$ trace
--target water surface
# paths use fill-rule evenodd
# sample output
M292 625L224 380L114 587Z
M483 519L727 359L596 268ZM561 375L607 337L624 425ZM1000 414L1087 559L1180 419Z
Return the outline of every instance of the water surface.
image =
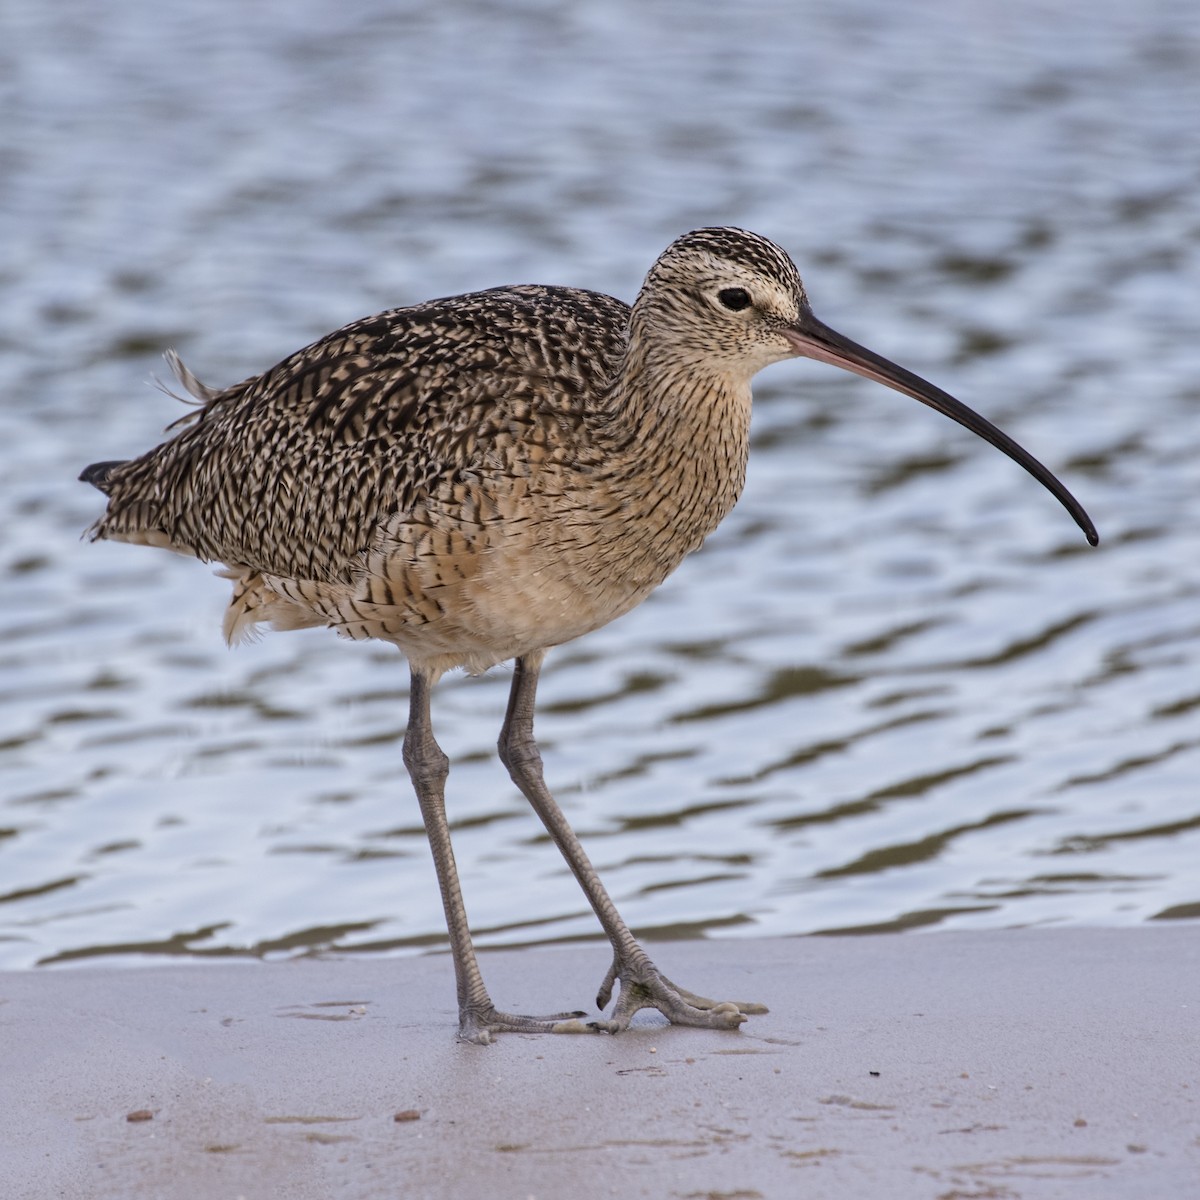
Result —
M1195 302L1200 254L1200 21L1190 3L1094 4L1076 19L1041 3L552 3L261 3L213 16L210 5L9 1L0 20L0 910L0 965L441 947L445 937L430 861L401 759L408 677L396 651L307 631L227 652L218 632L228 587L195 562L139 548L79 542L103 499L74 480L82 464L144 450L182 409L148 384L171 345L209 382L235 382L337 325L383 307L510 281L573 283L632 298L651 260L678 232L705 223L737 223L769 234L794 253L822 319L939 383L989 415L1061 475L1091 511L1105 541L1093 552L1055 502L1006 458L908 399L811 363L782 364L759 378L751 475L741 504L709 543L637 612L549 658L538 724L550 779L629 922L649 935L724 936L1187 919L1200 916L1200 353ZM435 695L435 728L453 762L449 799L467 900L482 945L597 937L580 892L493 756L508 676L445 680Z

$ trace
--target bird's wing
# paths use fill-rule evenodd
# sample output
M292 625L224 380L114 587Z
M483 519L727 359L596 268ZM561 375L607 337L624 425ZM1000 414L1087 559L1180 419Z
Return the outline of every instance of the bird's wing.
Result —
M629 309L622 302L594 292L527 286L480 292L387 312L348 325L290 356L266 372L223 391L206 388L187 373L180 379L203 402L172 438L142 456L88 477L110 495L108 511L93 528L93 536L165 545L210 560L241 564L274 576L324 580L346 578L385 519L410 507L449 472L495 470L498 445L519 454L531 425L585 422L588 409L601 396L621 357Z

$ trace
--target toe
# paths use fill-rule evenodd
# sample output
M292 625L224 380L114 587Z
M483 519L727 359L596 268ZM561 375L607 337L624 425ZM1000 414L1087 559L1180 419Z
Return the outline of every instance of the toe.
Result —
M765 1006L731 1001L713 1001L678 986L664 976L647 960L628 967L623 966L615 972L620 979L620 992L609 1022L591 1022L593 1028L614 1033L629 1027L632 1016L643 1008L655 1008L673 1024L718 1029L736 1029L746 1021L748 1014L766 1012Z
M502 1012L490 1006L482 1009L470 1008L460 1012L459 1039L473 1044L486 1045L493 1042L496 1034L508 1032L519 1033L588 1033L593 1032L588 1023L581 1019L587 1015L582 1011L572 1011L543 1016L532 1016Z
M713 1010L731 1005L742 1013L750 1015L762 1015L769 1011L766 1006L756 1002L736 1001L724 1001L718 1002L696 994L687 989L675 984L662 975L663 982L670 988L674 989L685 1002L695 1008L705 1010Z

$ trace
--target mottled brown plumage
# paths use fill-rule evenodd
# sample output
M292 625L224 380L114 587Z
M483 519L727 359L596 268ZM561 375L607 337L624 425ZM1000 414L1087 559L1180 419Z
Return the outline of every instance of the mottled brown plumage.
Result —
M161 546L223 564L235 587L224 630L232 642L261 621L285 628L327 624L348 637L390 640L406 654L413 675L406 757L433 847L454 952L462 1037L485 1042L498 1030L623 1029L636 1009L653 1005L675 1022L732 1028L761 1006L712 1003L678 988L657 971L619 917L544 783L532 729L535 682L545 650L603 625L638 604L719 524L742 491L749 441L750 379L763 366L798 353L835 363L903 391L968 426L1018 460L1054 491L1093 538L1086 516L1057 480L994 427L930 385L836 334L813 317L795 266L777 245L740 229L705 229L681 237L655 262L632 309L612 297L575 289L517 285L379 313L338 330L254 378L222 391L206 388L175 360L177 375L201 405L168 442L129 462L95 464L83 476L110 496L92 536ZM450 849L442 796L447 766L429 726L429 689L447 668L481 669L515 658L517 674L500 742L501 757L567 858L614 945L614 963L597 999L603 1008L620 978L620 997L611 1019L583 1025L573 1013L538 1019L495 1011L477 970Z

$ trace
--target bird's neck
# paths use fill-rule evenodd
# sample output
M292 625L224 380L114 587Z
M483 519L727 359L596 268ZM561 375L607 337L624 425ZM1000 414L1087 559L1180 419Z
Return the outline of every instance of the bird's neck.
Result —
M748 449L751 395L750 378L705 348L695 349L674 339L656 338L642 327L635 317L631 324L630 339L609 393L617 422L646 445L712 455L741 477Z
M637 336L633 337L609 395L612 464L625 492L631 520L642 515L670 535L679 550L678 558L695 549L731 510L744 485L749 445L750 380L731 374L710 358L698 362L695 357Z

